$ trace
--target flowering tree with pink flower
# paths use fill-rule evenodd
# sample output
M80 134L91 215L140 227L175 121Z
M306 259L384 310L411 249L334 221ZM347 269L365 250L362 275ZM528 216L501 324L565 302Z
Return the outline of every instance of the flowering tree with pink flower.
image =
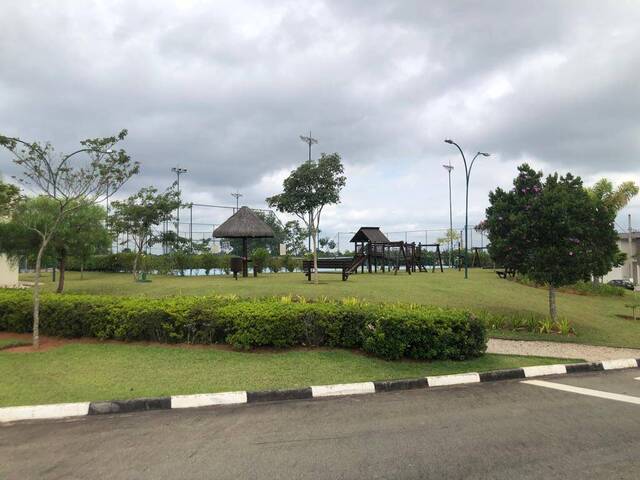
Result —
M519 174L514 181L514 186L509 192L498 188L490 194L490 206L487 210L488 237L490 242L489 251L496 262L525 275L537 283L547 285L549 290L549 310L552 320L557 320L556 291L559 287L572 284L580 280L589 280L596 270L611 269L619 255L613 221L616 214L606 208L601 201L589 195L580 178L568 173L564 176L550 175L542 182L542 172L536 172L525 164L518 168Z

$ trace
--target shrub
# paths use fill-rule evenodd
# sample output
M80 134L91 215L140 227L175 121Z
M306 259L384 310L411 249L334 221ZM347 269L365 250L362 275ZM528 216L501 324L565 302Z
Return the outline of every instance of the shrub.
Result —
M254 250L251 255L251 259L253 262L253 267L258 273L262 273L263 269L267 266L270 258L269 251L261 247Z
M210 274L210 271L218 266L217 256L212 253L205 253L200 256L200 268L204 269L207 276Z
M268 265L269 270L274 273L279 273L282 268L283 264L283 260L282 257L271 257L269 260Z
M467 311L410 305L367 304L351 298L340 302L323 299L316 301L289 297L246 300L234 296L182 297L152 299L141 297L42 294L40 333L47 335L71 337L92 337L132 341L146 340L163 342L214 343L227 343L237 348L273 347L282 348L298 345L359 348L386 359L410 358L419 359L464 359L482 354L486 347L485 326ZM0 330L29 333L32 323L31 294L23 291L0 290Z

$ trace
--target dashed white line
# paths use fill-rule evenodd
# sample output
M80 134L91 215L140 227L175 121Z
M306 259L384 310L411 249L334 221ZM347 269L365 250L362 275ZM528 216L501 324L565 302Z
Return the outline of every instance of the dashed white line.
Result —
M640 398L632 396L607 392L585 388L539 380L530 380L521 382L522 383L543 387L562 391L611 400L640 405Z

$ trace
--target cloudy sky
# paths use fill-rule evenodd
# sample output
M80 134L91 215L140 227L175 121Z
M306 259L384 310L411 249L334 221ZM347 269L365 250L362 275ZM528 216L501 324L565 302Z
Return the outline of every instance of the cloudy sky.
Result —
M307 149L298 136L311 130L319 142L312 153L337 152L343 157L348 178L341 205L327 210L322 229L330 236L366 225L380 225L387 231L444 229L448 223L448 186L443 163L453 162L453 223L464 224L464 172L458 152L442 140L453 137L470 155L479 150L492 153L474 166L470 196L470 222L481 221L490 189L509 185L519 163L526 161L545 171L573 172L590 183L605 175L615 181L640 179L640 4L636 1L395 1L388 0L303 2L243 1L109 1L99 2L4 0L0 22L0 132L26 139L50 140L61 150L70 150L83 138L110 135L125 127L130 131L124 147L142 164L142 172L121 194L148 184L163 188L174 180L171 167L178 165L189 170L182 180L184 201L229 205L235 202L229 194L239 188L243 204L265 208L264 197L277 193L287 172L306 159ZM194 209L198 223L218 223L228 215L224 210ZM635 228L640 227L640 200L636 199L618 220L626 226L626 214L633 214ZM0 170L7 176L16 173L7 152L0 152Z

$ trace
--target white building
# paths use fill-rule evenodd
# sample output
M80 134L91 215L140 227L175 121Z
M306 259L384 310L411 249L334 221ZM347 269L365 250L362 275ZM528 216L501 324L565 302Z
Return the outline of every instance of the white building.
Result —
M18 285L18 265L17 261L12 261L8 259L5 255L0 255L0 287L14 287Z
M623 266L613 268L604 278L604 282L616 279L621 279L630 280L638 286L640 278L640 268L639 264L640 246L640 232L636 231L629 233L623 233L619 234L618 246L621 252L627 253L627 258Z

